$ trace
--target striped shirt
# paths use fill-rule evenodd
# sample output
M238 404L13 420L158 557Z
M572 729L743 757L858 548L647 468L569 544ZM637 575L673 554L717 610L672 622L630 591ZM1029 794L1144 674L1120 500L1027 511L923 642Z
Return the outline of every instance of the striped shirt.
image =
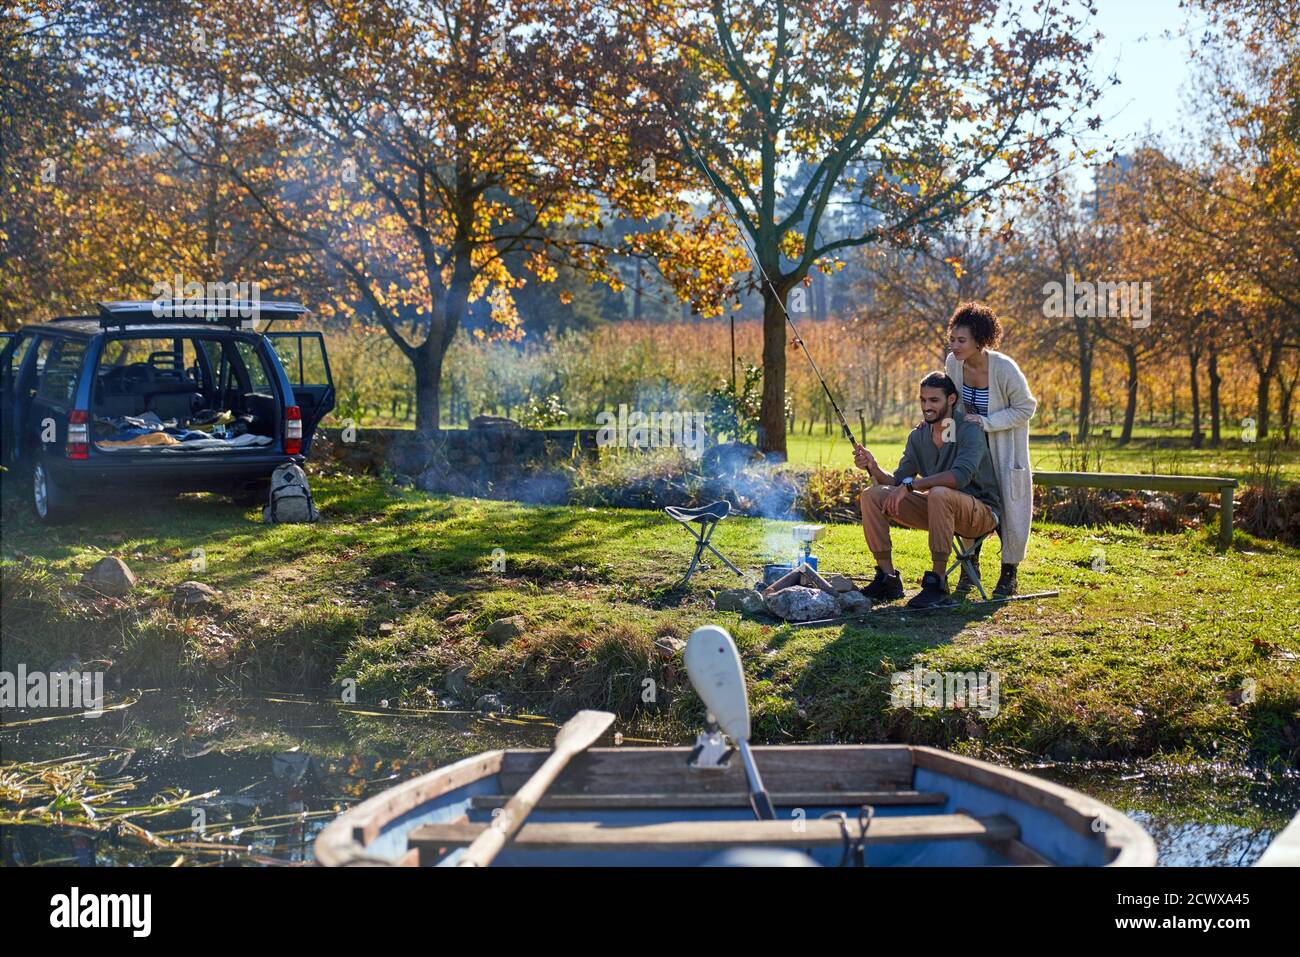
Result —
M981 415L988 415L988 408L989 392L988 388L974 388L968 385L962 385L964 403L968 411Z

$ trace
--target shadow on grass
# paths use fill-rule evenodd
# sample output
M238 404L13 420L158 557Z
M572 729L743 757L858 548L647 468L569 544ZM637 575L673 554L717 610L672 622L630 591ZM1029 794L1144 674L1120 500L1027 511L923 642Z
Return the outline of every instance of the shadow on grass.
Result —
M473 577L493 574L493 560L500 555L506 574L546 583L562 579L591 561L594 546L643 533L660 524L653 514L603 512L592 535L575 534L593 516L573 509L492 502L492 515L479 515L474 500L412 495L396 497L375 484L323 483L316 497L325 519L314 525L263 525L258 510L242 509L217 496L190 495L164 501L114 500L83 508L66 526L39 526L11 489L4 496L4 555L10 559L31 555L56 563L80 556L88 546L110 554L170 557L182 562L200 547L209 558L236 554L238 562L208 561L206 579L221 588L242 588L256 583L272 569L306 560L349 563L348 580L381 579L417 589L435 582L439 590L464 590ZM591 569L584 569L577 577L591 580Z
M737 633L745 636L744 647L752 687L759 690L754 719L756 733L764 740L780 741L795 733L802 739L830 742L916 741L920 743L941 743L970 735L968 715L946 715L922 728L908 728L907 713L890 712L892 675L911 670L917 657L934 649L952 646L970 626L991 621L996 610L1006 606L967 602L940 609L909 610L902 602L878 607L860 619L820 626L786 624L765 615L744 616ZM783 689L763 702L765 684Z

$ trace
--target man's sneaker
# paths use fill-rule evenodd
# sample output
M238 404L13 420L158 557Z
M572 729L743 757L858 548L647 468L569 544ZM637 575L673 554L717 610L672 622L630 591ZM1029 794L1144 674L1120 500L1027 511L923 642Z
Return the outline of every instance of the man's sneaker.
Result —
M1017 565L1002 563L1001 568L1001 574L993 592L994 597L1008 597L1017 593Z
M908 602L907 607L913 609L923 609L946 605L956 604L954 600L950 595L942 579L934 571L926 571L922 581L922 591L915 596Z
M897 571L887 575L878 565L875 570L875 576L872 582L864 588L859 589L863 595L875 602L885 602L904 598L904 590L901 578Z

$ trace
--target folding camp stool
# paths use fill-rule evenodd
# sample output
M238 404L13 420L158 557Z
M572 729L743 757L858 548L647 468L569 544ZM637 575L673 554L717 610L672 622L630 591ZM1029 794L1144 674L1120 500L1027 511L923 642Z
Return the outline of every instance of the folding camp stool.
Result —
M745 574L719 552L710 542L710 538L720 522L729 515L730 505L727 501L721 500L699 508L664 507L665 513L684 527L696 540L696 549L689 569L679 587L684 587L696 569L705 550L711 551L739 576L745 578ZM693 527L697 522L700 526L698 531Z
M984 540L990 536L999 532L1000 525L994 528L975 539L972 545L968 548L964 545L962 536L954 533L953 551L956 559L947 569L946 576L950 575L959 566L963 567L985 601L990 601L989 597L981 581L977 559L980 548Z

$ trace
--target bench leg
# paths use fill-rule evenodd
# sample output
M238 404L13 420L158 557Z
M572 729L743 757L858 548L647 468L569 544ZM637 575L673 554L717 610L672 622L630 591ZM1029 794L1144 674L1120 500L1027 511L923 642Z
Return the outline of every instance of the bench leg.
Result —
M1232 486L1222 486L1220 490L1220 548L1224 550L1230 550L1232 545L1233 531L1233 518L1234 492Z

